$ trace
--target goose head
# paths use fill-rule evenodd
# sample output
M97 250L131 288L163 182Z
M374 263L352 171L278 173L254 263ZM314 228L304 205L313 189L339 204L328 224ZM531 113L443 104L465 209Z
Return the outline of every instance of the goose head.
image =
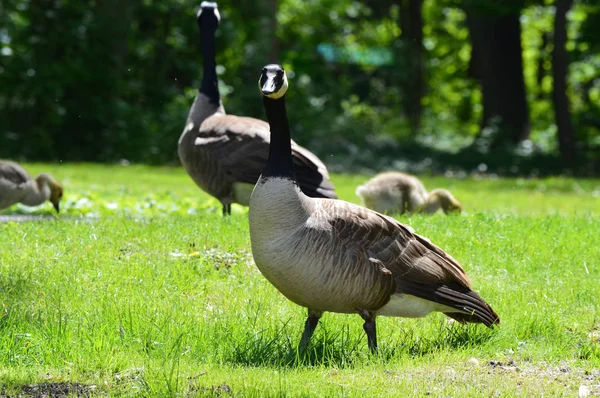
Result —
M427 202L430 203L436 203L438 207L441 207L445 214L455 213L461 213L462 209L462 205L448 190L442 189L436 189L430 192Z
M36 180L39 186L45 185L49 188L50 192L50 196L48 200L52 203L55 210L58 213L60 209L59 205L61 200L63 196L63 188L61 184L57 181L49 174L45 173L41 173L41 174L37 176Z
M270 64L265 66L262 70L258 84L261 92L263 96L273 99L278 99L282 97L286 94L288 87L288 80L285 72L282 66L275 64Z
M216 2L203 1L197 14L197 23L201 31L208 30L212 31L216 31L219 25L220 21L220 14L218 10L218 6Z

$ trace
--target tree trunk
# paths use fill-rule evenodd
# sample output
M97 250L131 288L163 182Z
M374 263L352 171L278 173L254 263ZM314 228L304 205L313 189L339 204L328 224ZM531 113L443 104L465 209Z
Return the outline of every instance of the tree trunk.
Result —
M543 85L543 80L546 74L546 71L544 65L547 57L547 53L546 49L548 45L549 37L549 33L542 31L540 35L541 35L541 43L539 49L539 53L537 61L536 70L536 80L537 88L536 99L540 100L544 98Z
M568 55L565 45L567 40L566 23L566 15L572 5L572 0L556 0L556 9L555 14L552 59L553 91L552 95L557 129L559 148L561 156L565 162L571 162L575 154L575 136L569 108L569 100L567 94L567 74L569 62Z
M268 52L269 62L274 63L281 63L281 47L279 38L277 35L277 28L278 24L277 19L277 15L278 7L277 0L266 0L266 6L268 13L267 12L268 17L267 28L264 32L268 35L267 38L266 43L269 43L269 47Z
M473 77L480 82L482 88L483 106L483 115L480 134L478 138L486 140L488 147L492 148L500 146L512 146L528 138L530 129L523 70L521 39L520 14L515 8L512 12L492 14L467 9L467 25L469 29L472 49L469 75Z
M402 103L404 112L409 121L412 136L416 137L420 127L422 112L422 99L425 90L423 58L424 54L423 41L423 31L422 0L399 0L397 3L400 9L400 20L399 22L402 33L400 39L400 54L397 54L397 58L403 60L402 64L404 68L401 81L402 87L403 99Z

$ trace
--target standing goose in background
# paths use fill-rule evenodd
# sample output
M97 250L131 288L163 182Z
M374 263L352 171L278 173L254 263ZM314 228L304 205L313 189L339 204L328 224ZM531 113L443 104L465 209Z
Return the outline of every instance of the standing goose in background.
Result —
M27 206L37 206L49 200L53 205L57 213L59 212L59 204L63 194L63 188L52 176L46 173L41 173L34 179L19 165L13 162L7 161L0 161L0 210L11 206L17 203L21 203Z
M482 323L489 327L500 322L497 314L470 286L469 279L457 261L426 239L392 218L346 201L311 198L302 193L294 176L294 167L285 100L288 83L283 67L276 65L268 65L263 68L259 83L266 113L271 129L271 145L266 166L251 195L249 215L250 236L254 261L263 275L282 293L293 302L308 309L308 316L299 346L300 352L304 351L323 312L358 313L363 319L369 347L373 352L377 347L376 316L422 317L434 311L442 312L460 322Z
M269 144L269 124L254 118L226 115L219 94L216 70L215 45L215 34L220 22L220 17L216 3L204 1L197 15L197 20L201 34L201 46L203 57L203 76L201 86L189 112L185 128L179 140L178 153L181 161L190 176L201 189L218 199L222 203L224 216L231 213L231 204L236 203L247 206L253 188L267 159ZM300 186L304 193L312 197L337 198L325 166L312 152L292 142L292 154Z
M413 213L422 212L428 214L434 213L441 208L445 214L462 212L462 205L450 192L444 189L436 189L428 193L421 181L414 176L399 172L385 172L377 175L364 184L357 187L356 194L362 199L364 206L381 213L397 213L401 214L405 212Z

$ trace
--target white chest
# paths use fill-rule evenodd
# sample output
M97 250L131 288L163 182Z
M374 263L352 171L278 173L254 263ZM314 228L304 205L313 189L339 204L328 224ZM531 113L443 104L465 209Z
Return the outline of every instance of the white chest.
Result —
M261 178L256 185L250 199L249 220L252 251L255 262L262 274L279 290L291 300L301 305L308 305L305 295L307 286L315 285L319 268L324 265L315 259L310 247L310 237L302 234L305 223L309 216L301 203L298 189L290 180L281 178L270 178L266 180Z
M239 204L246 206L248 206L250 202L250 199L254 186L253 184L243 183L233 183L234 201Z

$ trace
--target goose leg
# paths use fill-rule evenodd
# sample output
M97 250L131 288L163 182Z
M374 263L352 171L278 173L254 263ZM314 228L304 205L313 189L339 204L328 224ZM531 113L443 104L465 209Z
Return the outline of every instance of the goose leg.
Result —
M370 313L366 312L361 312L360 315L364 319L365 323L364 322L363 328L367 335L368 342L368 346L371 352L374 353L377 351L377 347L376 324L376 317Z
M231 204L223 204L223 216L231 215Z
M322 316L322 312L308 309L308 316L305 323L304 331L298 347L298 351L301 355L305 352L314 331L318 323L321 316Z

